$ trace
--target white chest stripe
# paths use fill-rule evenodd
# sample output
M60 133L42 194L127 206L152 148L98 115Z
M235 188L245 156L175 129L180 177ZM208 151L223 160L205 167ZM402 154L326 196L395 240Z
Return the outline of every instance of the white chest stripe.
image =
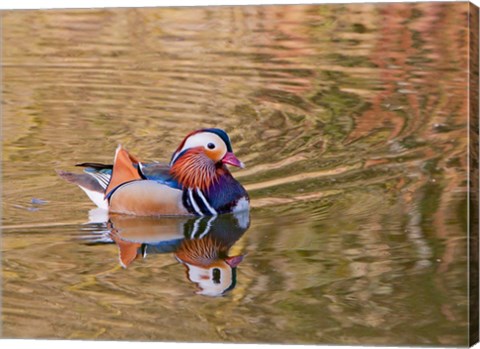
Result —
M196 235L199 228L199 222L201 218L195 220L193 230L191 234L190 239L193 239L197 236L194 235Z
M193 197L192 189L190 188L189 187L188 192L191 204L193 207L196 213L202 216L204 216L204 215L198 206Z
M217 215L217 211L210 205L200 189L196 188L197 193L205 205L212 215Z

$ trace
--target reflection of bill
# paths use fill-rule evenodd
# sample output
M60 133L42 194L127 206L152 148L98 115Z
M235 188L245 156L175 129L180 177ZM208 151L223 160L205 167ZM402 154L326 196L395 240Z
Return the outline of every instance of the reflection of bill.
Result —
M153 253L174 253L176 259L186 267L188 279L197 285L199 289L196 293L211 296L218 296L233 289L236 284L236 269L243 259L243 255L229 256L228 252L235 243L245 232L249 227L250 222L249 211L232 214L227 214L211 217L141 217L121 215L110 215L108 223L108 234L109 240L115 242L119 250L119 261L122 267L126 268L137 259Z

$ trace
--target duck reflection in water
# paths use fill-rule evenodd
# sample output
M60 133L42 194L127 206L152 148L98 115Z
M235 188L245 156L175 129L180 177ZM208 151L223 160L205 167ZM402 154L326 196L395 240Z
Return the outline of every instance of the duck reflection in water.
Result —
M108 231L100 238L89 242L94 243L114 242L119 250L119 261L122 267L126 268L139 258L145 258L148 254L173 253L176 259L185 266L188 279L197 285L199 291L195 293L210 296L220 296L233 289L236 284L236 269L243 259L242 255L229 256L229 251L239 238L248 230L250 223L249 211L210 217L141 217L111 214L107 223Z

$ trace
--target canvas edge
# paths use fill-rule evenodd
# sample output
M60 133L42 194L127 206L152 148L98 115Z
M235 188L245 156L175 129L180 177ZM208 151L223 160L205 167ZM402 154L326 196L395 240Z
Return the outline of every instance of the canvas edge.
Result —
M3 204L3 139L3 73L3 69L0 69L0 177L0 197ZM3 232L0 225L0 338L3 338L3 265L2 261L3 239ZM4 11L0 11L0 67L3 67L3 19ZM0 208L0 221L4 222L3 221L3 208Z
M468 89L468 102L469 106L468 119L468 134L469 140L468 161L469 165L468 224L469 233L468 238L468 249L469 267L468 271L469 287L468 301L469 305L469 322L468 345L473 346L479 342L479 63L479 7L469 1L468 17L469 32ZM3 137L2 130L3 110L0 103L0 173L2 173L3 158L2 153ZM3 60L3 39L2 14L10 10L0 10L0 66ZM3 80L2 69L0 69L0 102L3 95ZM0 272L0 314L2 314L2 278ZM2 241L2 232L0 226L0 269L2 265L1 251ZM2 319L0 315L0 339L2 339ZM40 9L41 10L61 10L64 8ZM0 179L0 197L2 197L2 183ZM0 221L4 212L0 209ZM326 5L333 5L337 3L326 3ZM83 9L79 8L71 8L70 10ZM306 3L299 3L295 5L303 5ZM32 9L17 9L27 11ZM388 4L379 2L374 4ZM287 6L287 4L282 4L278 6ZM244 5L231 5L235 7ZM431 2L427 0L420 2Z
M469 4L469 61L468 65L469 75L469 135L469 171L468 220L469 234L468 238L469 280L469 338L468 342L471 347L479 341L479 270L478 266L479 262L479 204L479 131L479 101L478 97L479 91L479 38L478 34L479 28L479 8L471 2Z

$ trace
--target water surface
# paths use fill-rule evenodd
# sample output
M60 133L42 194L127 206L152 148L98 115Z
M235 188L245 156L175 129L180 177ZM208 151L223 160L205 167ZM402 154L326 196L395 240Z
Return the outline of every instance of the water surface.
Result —
M13 338L55 338L185 341L423 345L465 345L467 340L466 208L467 188L467 3L422 3L408 4L317 5L93 10L3 11L3 107L2 336ZM219 298L198 294L198 288L172 250L156 250L122 268L118 245L109 239L109 226L91 215L92 204L80 190L57 177L54 169L75 170L74 163L89 161L110 163L119 142L144 161L166 160L188 132L201 127L221 127L230 134L235 153L248 167L234 173L252 195L249 227L228 249L229 256L246 255L236 269L236 286ZM158 248L158 239L148 242Z

